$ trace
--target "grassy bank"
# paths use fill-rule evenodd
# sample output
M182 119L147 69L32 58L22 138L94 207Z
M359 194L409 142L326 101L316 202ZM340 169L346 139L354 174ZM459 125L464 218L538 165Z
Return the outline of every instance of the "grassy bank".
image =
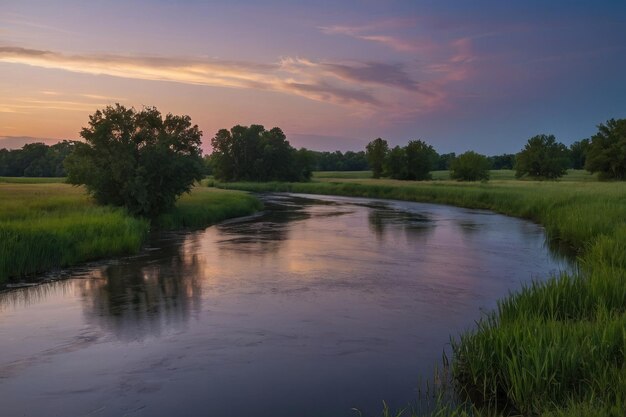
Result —
M83 189L61 183L57 180L34 179L15 183L0 183L0 284L11 278L76 264L104 257L109 257L138 252L151 227L147 220L131 217L122 209L95 205ZM196 187L191 194L183 195L172 212L162 215L157 222L157 227L171 229L204 227L227 218L250 214L260 207L258 200L248 194L224 190L212 190L205 187Z
M321 178L312 183L238 183L217 185L234 189L258 191L282 191L394 199L448 204L465 207L486 209L543 223L550 239L560 241L577 254L581 268L581 275L555 277L543 283L532 284L500 301L496 310L483 318L474 330L455 338L452 370L459 394L470 400L470 414L487 415L486 409L506 410L513 415L596 416L624 416L626 412L626 184L593 182L586 179L578 181L541 182L498 180L485 184L469 184L446 181L416 183L387 180Z

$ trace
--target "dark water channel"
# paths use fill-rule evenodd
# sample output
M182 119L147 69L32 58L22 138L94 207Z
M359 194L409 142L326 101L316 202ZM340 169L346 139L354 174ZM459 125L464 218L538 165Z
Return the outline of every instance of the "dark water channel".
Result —
M260 215L215 226L199 232L162 234L153 238L148 249L137 256L70 271L68 279L0 293L0 416L25 416L180 416L333 417L354 416L353 406L364 411L364 416L380 412L383 400L399 408L415 398L419 380L429 377L451 336L473 326L482 309L494 308L496 300L533 278L542 278L569 265L549 252L541 226L488 212L425 204L331 197L265 195L267 210Z

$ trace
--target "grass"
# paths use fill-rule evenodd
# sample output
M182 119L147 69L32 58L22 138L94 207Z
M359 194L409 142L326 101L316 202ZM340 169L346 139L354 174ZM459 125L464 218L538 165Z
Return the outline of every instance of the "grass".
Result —
M441 180L418 183L389 180L319 177L311 183L248 183L216 184L221 187L257 191L283 191L406 200L447 204L465 207L486 209L542 223L550 240L562 244L577 256L580 269L578 274L553 277L544 282L531 284L499 301L497 309L485 315L473 330L453 338L452 375L457 392L467 402L461 407L444 403L434 414L443 416L468 415L625 416L626 410L626 183L606 183L594 181L587 175L575 171L569 179L547 182L518 181L506 179L507 173L488 183L463 183Z
M371 171L317 171L313 173L313 180L330 179L371 179ZM567 174L559 180L562 181L574 181L578 182L583 181L597 181L597 176L590 173L584 170L568 170ZM490 176L491 180L515 180L515 170L490 170ZM450 180L450 172L447 170L431 171L433 181L446 180Z
M65 183L66 177L0 177L0 183L7 183L30 184L55 183Z
M61 183L55 183L33 179L37 181L22 181L18 183L0 183L0 284L11 278L17 278L56 268L69 266L101 258L137 253L151 228L148 221L130 216L121 208L97 206L82 189ZM223 190L212 190L205 187L195 187L192 193L182 196L173 211L159 217L157 227L167 229L194 228L204 227L227 218L249 214L260 208L260 201L245 193Z

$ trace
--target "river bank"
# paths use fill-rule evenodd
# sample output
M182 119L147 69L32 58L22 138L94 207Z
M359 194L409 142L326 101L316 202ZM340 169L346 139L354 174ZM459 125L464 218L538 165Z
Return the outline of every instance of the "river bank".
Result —
M60 179L55 182L44 179L40 181L0 182L0 286L10 278L21 277L57 268L65 267L103 258L138 253L151 227L148 220L130 216L121 208L97 206L81 188L62 183ZM190 194L182 196L172 211L159 217L152 226L161 229L170 230L188 228L202 228L226 219L250 214L261 208L260 202L246 193L210 189L198 185Z
M217 187L258 192L290 192L365 197L439 203L464 207L487 209L512 216L530 219L543 225L550 239L565 245L577 254L581 273L553 277L545 282L529 285L498 302L498 307L483 318L475 329L454 338L452 370L460 392L469 400L469 412L479 414L488 409L507 410L525 415L586 416L622 416L626 409L626 374L625 370L626 334L623 330L626 325L626 185L622 183L495 181L485 184L460 183L445 181L421 183L383 180L325 178L321 181L306 183L216 183ZM450 414L467 412L466 408L449 410Z

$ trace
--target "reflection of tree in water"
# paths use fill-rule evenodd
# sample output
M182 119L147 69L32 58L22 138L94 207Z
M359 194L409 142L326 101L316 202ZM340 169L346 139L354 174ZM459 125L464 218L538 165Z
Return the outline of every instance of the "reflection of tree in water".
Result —
M380 239L384 239L385 233L387 229L392 228L400 229L404 231L408 239L416 238L417 239L423 239L424 234L429 234L434 228L436 224L428 214L407 212L395 210L389 207L370 208L368 215L368 219L370 230Z
M100 279L82 280L78 282L83 298L85 315L87 322L94 323L111 332L120 340L139 340L151 335L158 335L168 328L179 328L187 322L192 312L201 311L201 264L195 256L186 257L179 242L173 245L169 241L167 246L137 258L126 260L119 264L103 267Z
M312 216L308 211L308 207L319 202L305 198L291 197L280 198L272 195L272 199L264 200L266 210L260 215L243 220L223 223L216 227L223 237L218 241L219 249L225 251L248 252L258 254L265 254L278 251L283 243L288 239L291 228L291 223L308 219Z

